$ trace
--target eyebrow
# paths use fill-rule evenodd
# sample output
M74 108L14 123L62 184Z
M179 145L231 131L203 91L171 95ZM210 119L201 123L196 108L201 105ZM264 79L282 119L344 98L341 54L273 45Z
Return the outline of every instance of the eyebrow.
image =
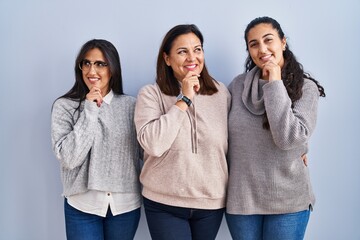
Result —
M263 36L261 37L264 38L270 35L272 36L275 34L269 33L267 34L266 34ZM247 43L249 44L253 42L257 42L256 41L255 39L251 40Z
M96 62L99 63L99 62L102 63L107 63L105 61L101 60L90 61L89 59L84 58L83 61L86 61L96 63Z
M180 47L176 49L176 51L181 50L187 50L187 48L185 47ZM193 47L195 48L202 47L202 45L200 44L195 46Z

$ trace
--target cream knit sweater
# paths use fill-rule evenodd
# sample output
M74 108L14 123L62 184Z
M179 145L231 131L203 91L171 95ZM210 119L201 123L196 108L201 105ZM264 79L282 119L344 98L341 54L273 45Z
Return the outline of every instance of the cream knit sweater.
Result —
M228 179L228 171L226 157L228 146L228 134L227 130L228 122L228 112L230 104L230 95L226 87L221 82L218 86L218 92L210 96L206 95L196 95L193 100L193 104L184 112L175 105L176 97L163 94L156 84L143 87L138 94L135 112L135 122L138 140L144 151L145 159L140 178L143 188L143 196L157 202L169 205L191 208L208 209L217 209L225 207L226 190Z

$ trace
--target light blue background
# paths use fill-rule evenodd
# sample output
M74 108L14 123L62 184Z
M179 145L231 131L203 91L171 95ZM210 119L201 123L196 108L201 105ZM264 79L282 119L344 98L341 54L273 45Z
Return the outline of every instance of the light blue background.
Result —
M136 96L140 87L154 81L157 51L164 34L175 25L183 23L196 23L204 35L206 61L210 73L218 80L228 84L238 74L242 72L246 54L243 33L248 22L258 16L269 15L281 22L291 48L304 66L325 88L328 97L320 100L317 128L312 138L309 156L311 175L317 202L309 224L306 239L336 240L341 239L360 239L359 215L360 211L360 159L359 155L360 117L359 71L360 43L360 2L356 0L345 0L336 2L307 0L299 1L239 1L174 1L166 0L96 1L0 0L0 195L0 239L31 240L65 240L62 190L59 172L59 165L52 152L50 141L50 111L53 100L70 89L74 82L73 63L81 45L91 38L103 38L113 42L120 54L126 93ZM144 213L135 239L149 239ZM231 238L224 221L217 239L226 240Z

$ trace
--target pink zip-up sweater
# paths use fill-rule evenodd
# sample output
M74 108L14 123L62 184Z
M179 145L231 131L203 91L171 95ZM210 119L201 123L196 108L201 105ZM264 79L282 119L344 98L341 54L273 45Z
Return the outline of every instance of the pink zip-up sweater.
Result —
M147 85L140 90L137 99L134 117L138 140L144 151L144 165L139 179L143 185L143 196L153 201L173 206L203 209L217 209L225 207L226 193L228 178L228 170L226 158L228 146L228 113L231 99L230 94L224 84L220 83L216 85L219 91L212 95L195 95L193 103L185 112L176 106L176 97L163 94L157 84Z

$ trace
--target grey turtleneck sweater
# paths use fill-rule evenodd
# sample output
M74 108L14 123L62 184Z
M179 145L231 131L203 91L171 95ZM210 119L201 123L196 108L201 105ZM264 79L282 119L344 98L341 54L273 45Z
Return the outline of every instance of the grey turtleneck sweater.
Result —
M295 107L291 108L291 101L284 86L282 81L274 81L270 82L260 79L260 70L256 67L249 72L237 76L229 86L232 97L232 103L229 115L229 148L228 157L230 170L227 203L227 212L231 214L278 214L295 212L309 209L309 205L314 205L315 201L310 181L308 168L304 164L301 157L307 150L307 144L316 124L317 109L319 94L316 84L310 80L305 79L302 98L293 103ZM262 124L265 110L267 114L270 126L270 130L263 129Z

